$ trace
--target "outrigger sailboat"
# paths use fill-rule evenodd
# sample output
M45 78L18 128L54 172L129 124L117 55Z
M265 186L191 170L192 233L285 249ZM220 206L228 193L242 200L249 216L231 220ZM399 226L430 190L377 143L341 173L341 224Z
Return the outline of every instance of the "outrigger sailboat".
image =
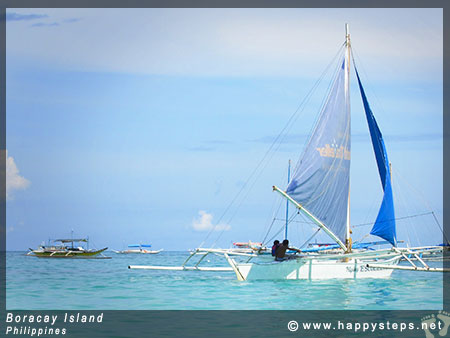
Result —
M319 119L285 191L273 185L273 190L279 193L291 203L305 216L330 237L337 244L335 248L323 251L315 250L296 255L284 261L273 261L253 253L240 253L232 250L200 248L193 252L181 267L132 266L128 268L176 270L234 271L239 280L272 279L324 279L355 278L388 278L394 269L436 272L448 271L446 269L429 267L421 257L422 254L442 253L442 247L436 246L416 248L401 248L397 246L396 226L391 179L391 169L382 135L368 102L363 86L354 62L353 63L363 103L384 195L376 220L370 234L380 237L392 245L391 249L369 250L365 248L353 248L350 225L350 169L351 149L350 116L350 94L349 90L351 59L351 45L348 25L346 25L345 51L327 98L321 110ZM199 263L209 254L222 254L229 264L230 268L218 268L199 267ZM195 255L203 253L202 258L193 266L186 265ZM399 266L400 259L408 261L411 266ZM247 259L244 262L237 260L237 256ZM419 266L414 263L413 259L420 262Z
M31 255L42 258L85 258L95 256L108 249L106 248L96 250L83 248L82 246L74 245L76 243L89 243L89 238L80 238L78 239L70 238L68 239L56 239L52 241L55 243L61 243L54 245L41 245L38 249L34 250L30 248L28 254Z

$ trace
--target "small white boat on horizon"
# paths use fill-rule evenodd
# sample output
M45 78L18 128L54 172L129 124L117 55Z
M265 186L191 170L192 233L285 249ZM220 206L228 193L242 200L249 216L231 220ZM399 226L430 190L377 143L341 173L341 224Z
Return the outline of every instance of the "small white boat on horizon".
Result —
M129 249L119 251L117 250L113 250L115 253L120 254L157 254L164 250L163 249L157 250L149 250L150 247L151 249L151 245L147 244L132 244L127 246Z

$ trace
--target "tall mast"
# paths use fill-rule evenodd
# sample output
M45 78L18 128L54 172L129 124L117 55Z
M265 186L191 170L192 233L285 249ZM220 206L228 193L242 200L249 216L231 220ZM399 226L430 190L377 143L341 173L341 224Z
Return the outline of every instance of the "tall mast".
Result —
M346 32L346 39L345 44L346 48L345 59L345 96L346 108L350 114L350 47L351 49L350 37L349 26L346 22L345 26ZM346 236L346 240L347 252L351 252L352 247L352 243L350 225L350 186L349 187L347 210ZM349 120L349 131L351 125ZM348 184L350 185L350 179Z
M287 239L288 227L289 206L289 200L286 200L286 216L285 233L285 239ZM290 180L290 172L291 160L289 160L288 165L288 178L287 182L289 186Z

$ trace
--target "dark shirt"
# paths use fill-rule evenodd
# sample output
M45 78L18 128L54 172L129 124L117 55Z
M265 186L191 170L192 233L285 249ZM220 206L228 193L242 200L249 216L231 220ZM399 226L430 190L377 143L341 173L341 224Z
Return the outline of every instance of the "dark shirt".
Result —
M276 258L284 258L287 250L289 249L288 246L286 246L282 244L280 244L277 249L276 252Z
M277 249L276 252L276 258L284 258L287 250L291 250L295 251L300 252L298 249L290 248L289 247L282 244L280 244Z
M278 248L280 245L281 244L274 244L272 247L272 256L276 256L276 252Z

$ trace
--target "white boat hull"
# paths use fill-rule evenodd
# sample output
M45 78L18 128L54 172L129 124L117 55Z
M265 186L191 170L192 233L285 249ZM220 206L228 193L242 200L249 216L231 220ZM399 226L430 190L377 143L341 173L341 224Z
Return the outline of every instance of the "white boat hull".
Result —
M234 263L236 268L235 272L239 280L250 280L297 279L313 280L336 279L377 278L388 278L392 273L393 269L382 267L376 267L377 263L386 266L396 266L401 258L395 257L387 260L361 260L352 258L335 260L330 258L326 260L310 258L299 258L280 262L276 261L257 263ZM370 263L370 267L366 266Z
M129 266L130 269L167 270L188 271L234 271L239 281L252 280L281 280L285 279L308 280L343 279L376 278L389 278L394 270L406 270L436 272L450 272L450 269L440 268L430 268L420 259L419 254L436 254L443 251L441 247L419 247L415 248L396 248L373 251L355 251L351 253L333 252L318 254L307 254L280 262L274 261L272 256L241 253L227 249L215 249L199 248L188 257L182 266ZM200 262L209 254L223 255L231 267L199 267ZM414 256L424 266L416 266L406 255ZM202 256L194 266L186 265L196 255ZM409 260L412 266L397 266L401 259ZM247 259L247 263L238 262L229 256L238 256ZM257 262L248 262L253 259L258 260Z
M115 251L115 253L120 254L157 254L164 250L162 249L156 251L146 250L129 250L119 251Z

